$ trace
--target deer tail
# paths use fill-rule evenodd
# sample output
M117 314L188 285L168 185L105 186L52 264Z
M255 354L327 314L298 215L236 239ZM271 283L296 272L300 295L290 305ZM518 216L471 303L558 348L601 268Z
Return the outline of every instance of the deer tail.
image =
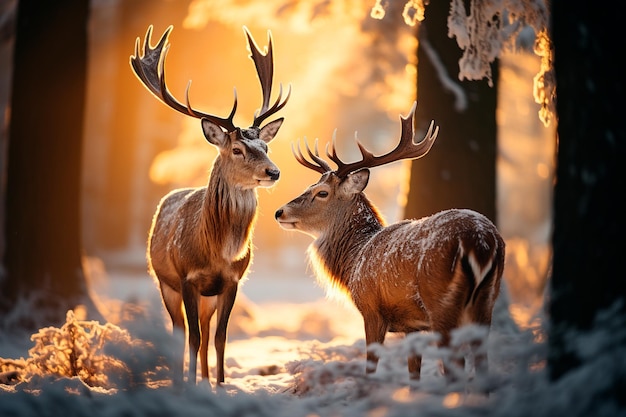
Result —
M500 247L497 245L486 251L478 252L474 250L468 252L460 245L457 259L460 259L460 266L467 280L468 288L467 297L465 301L465 306L475 304L480 293L493 287L492 283L501 273L501 265L500 258L504 256L500 253Z

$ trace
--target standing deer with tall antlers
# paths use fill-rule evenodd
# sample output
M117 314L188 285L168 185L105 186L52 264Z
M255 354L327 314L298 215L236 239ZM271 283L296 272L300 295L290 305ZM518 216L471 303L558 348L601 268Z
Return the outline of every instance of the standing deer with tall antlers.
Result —
M251 127L244 129L234 126L233 119L237 106L236 90L233 107L228 117L224 118L204 113L192 108L189 102L189 83L187 89L185 106L173 97L166 87L164 65L169 46L168 39L172 26L167 29L155 47L151 47L152 25L147 31L142 55L140 52L140 38L136 40L135 54L129 59L134 72L147 89L168 106L186 115L201 119L201 124L206 141L218 148L219 152L212 166L207 186L175 190L164 196L157 208L149 234L147 257L150 272L158 281L163 302L172 320L174 329L184 330L186 317L189 353L188 381L195 384L198 352L200 351L202 379L208 379L208 349L210 320L217 309L217 322L214 339L216 353L217 385L224 383L224 355L229 317L236 298L239 283L246 272L252 257L251 238L257 210L256 187L270 187L279 179L280 171L267 155L268 143L274 138L284 119L280 118L260 127L264 120L283 108L290 97L291 88L283 100L281 87L277 100L270 106L273 71L272 37L268 31L269 45L265 53L261 52L246 27L244 30L261 85L263 100L260 110L256 112ZM183 380L182 361L176 372L176 380Z
M427 154L437 137L438 129L432 121L424 139L414 144L413 118L417 103L414 103L409 115L401 118L402 131L399 143L394 150L383 156L375 156L356 140L363 159L353 163L342 163L335 151L335 136L326 154L338 167L335 171L319 155L316 144L313 153L305 141L309 160L304 157L299 145L293 154L301 164L322 174L320 180L298 197L276 211L275 218L283 229L304 232L314 237L308 253L319 281L348 293L364 320L366 345L383 343L387 332L408 333L427 330L441 333L440 345L449 345L451 330L465 324L474 323L489 326L503 271L505 244L493 223L479 213L469 210L450 209L419 220L407 220L386 226L376 208L363 192L368 182L371 168L404 159L417 159ZM408 368L412 378L419 379L422 357L416 353L408 358ZM367 373L375 371L379 359L372 349L367 349ZM476 368L486 369L486 358L476 357Z

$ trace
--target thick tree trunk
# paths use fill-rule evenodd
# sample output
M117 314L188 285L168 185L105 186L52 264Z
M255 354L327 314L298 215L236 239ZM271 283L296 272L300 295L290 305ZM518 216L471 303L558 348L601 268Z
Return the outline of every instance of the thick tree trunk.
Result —
M18 4L9 136L6 206L6 249L3 261L4 269L0 283L0 314L7 315L11 312L12 322L5 325L27 328L64 322L66 311L84 303L91 313L96 313L88 295L81 259L80 203L81 159L86 72L88 1L59 0L42 2L31 0L21 0Z
M610 6L590 6L582 0L571 1L557 0L552 3L552 23L555 58L554 64L557 83L558 148L557 175L554 197L553 271L549 309L551 321L548 364L551 377L556 379L584 364L576 337L583 331L597 328L598 313L611 307L616 307L614 319L626 323L626 288L623 281L624 269L620 261L622 254L622 242L626 233L626 175L623 171L626 158L626 119L623 113L623 102L626 95L625 67L616 54L614 41L619 38L621 15ZM606 343L606 349L615 349L614 357L619 358L618 349L624 350L626 341L618 338L618 333L605 329L606 334L617 338L612 343ZM622 375L622 381L614 384L614 392L608 394L622 399L626 382ZM607 378L615 371L607 369Z
M421 24L419 32L418 61L418 108L416 114L417 129L425 130L432 118L440 127L438 139L427 156L412 162L410 188L405 214L405 218L419 218L447 208L470 208L482 213L496 222L496 172L497 136L496 115L498 74L497 65L492 66L494 88L489 86L487 81L458 81L459 59L462 53L455 40L448 37L447 20L450 8L449 1L432 1L426 9L425 19ZM467 103L463 109L457 107L457 96L444 87L441 76L447 77L458 86ZM436 67L428 50L434 52L445 70L445 75Z

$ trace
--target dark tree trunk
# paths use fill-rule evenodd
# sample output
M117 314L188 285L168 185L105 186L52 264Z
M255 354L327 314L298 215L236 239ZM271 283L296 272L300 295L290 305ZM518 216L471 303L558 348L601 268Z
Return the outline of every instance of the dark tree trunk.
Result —
M438 139L427 156L412 162L410 188L405 214L405 218L419 218L447 208L470 208L482 213L496 222L496 172L497 136L496 115L498 74L497 65L493 65L493 87L489 86L487 81L458 81L459 66L458 62L462 52L454 39L448 37L447 20L450 8L449 1L432 1L426 9L425 19L421 24L418 36L418 108L416 112L416 126L425 131L432 118L440 127ZM433 48L445 70L445 75L459 86L468 101L465 109L455 109L455 96L443 86L439 73L427 52L427 47Z
M551 377L557 379L585 363L577 349L576 336L579 332L597 328L598 312L617 305L614 319L626 323L626 287L624 283L624 268L621 264L623 239L626 234L626 174L623 169L626 158L626 119L623 112L626 94L625 79L626 69L616 52L614 41L620 38L621 16L612 6L590 6L584 1L555 0L552 4L552 23L555 58L554 64L557 83L558 153L554 198L553 271L549 309L551 322L548 364ZM619 333L605 329L606 333L616 339L606 345L605 350L614 349L614 358L621 358L626 341L618 338ZM623 395L626 390L626 376L622 375L608 395L621 399L622 405L626 402ZM607 377L615 373L607 368Z
M60 323L64 321L66 311L84 303L92 314L96 313L88 296L81 258L80 202L81 162L86 75L88 0L76 1L63 0L47 1L21 0L18 5L14 59L9 140L6 202L6 249L3 261L4 269L0 283L0 315L13 311L16 322L4 324L26 328ZM24 315L17 309L25 307Z

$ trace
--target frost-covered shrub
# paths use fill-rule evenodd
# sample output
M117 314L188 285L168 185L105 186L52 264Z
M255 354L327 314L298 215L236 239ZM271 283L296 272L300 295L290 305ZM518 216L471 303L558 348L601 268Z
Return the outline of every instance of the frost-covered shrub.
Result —
M71 309L67 314L65 323L61 328L51 327L43 328L31 336L34 346L30 349L28 358L19 360L0 360L1 371L18 370L20 381L26 382L43 377L78 378L88 386L110 389L126 389L142 384L148 384L156 374L166 371L165 358L156 352L153 344L142 340L132 338L128 331L110 323L102 324L96 321L78 320Z
M125 368L124 363L117 359L106 356L103 352L104 343L108 340L117 343L131 344L130 338L127 332L109 323L102 325L95 321L80 321L75 318L74 311L67 311L66 322L61 328L49 327L43 328L31 336L31 340L35 342L35 346L28 351L30 356L26 370L29 375L55 375L59 377L78 377L87 384L93 386L107 386L109 382L105 370L116 370Z

